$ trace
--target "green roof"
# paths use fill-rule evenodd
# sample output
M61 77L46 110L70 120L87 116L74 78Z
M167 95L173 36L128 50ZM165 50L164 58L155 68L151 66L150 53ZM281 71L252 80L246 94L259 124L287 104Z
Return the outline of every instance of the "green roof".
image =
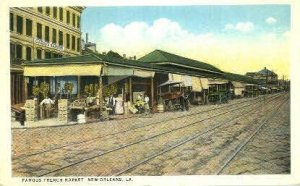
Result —
M95 62L100 60L94 55L92 54L87 54L85 55L71 56L59 58L41 59L40 60L28 61L24 62L24 65L30 65L47 64L61 64L74 63L91 62Z
M199 72L199 70L193 69L188 69L177 66L164 66L158 65L154 63L147 63L137 60L131 60L113 56L109 55L105 55L97 53L92 53L84 55L67 57L59 58L44 59L42 60L28 61L23 64L26 66L46 65L67 64L78 64L83 63L81 64L90 63L104 63L110 65L120 66L132 68L137 68L146 70L150 70L163 73L177 73L181 74L197 76L214 78L224 78L224 75L222 74L215 73L204 71Z
M247 83L253 84L257 84L258 82L254 79L248 76L238 74L230 73L225 73L226 80L227 79L231 81L237 81Z
M157 71L168 73L178 73L182 74L198 76L205 77L212 77L221 78L225 77L221 74L212 73L203 71L201 72L197 71L199 70L187 69L174 66L164 66L158 65L154 63L146 63L139 60L133 60L125 59L117 57L109 56L108 55L96 54L96 55L104 61L111 64L118 65L124 65L132 67L144 68L152 70Z
M180 66L186 66L196 68L200 70L213 71L213 72L222 73L222 71L212 65L199 61L191 59L174 54L170 53L160 50L154 50L154 51L144 56L139 59L140 61L154 63L158 64L167 63Z

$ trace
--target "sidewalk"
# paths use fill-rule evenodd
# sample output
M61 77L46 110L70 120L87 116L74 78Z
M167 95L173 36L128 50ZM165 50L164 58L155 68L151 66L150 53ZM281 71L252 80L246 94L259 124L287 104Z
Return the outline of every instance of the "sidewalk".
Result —
M74 125L78 123L76 122L70 122L66 124L60 124L57 118L49 118L51 119L46 119L35 121L36 122L31 121L29 122L25 121L24 127L23 125L22 127L19 121L11 121L11 128L14 129L18 128L19 129L33 128L46 127L50 127L63 126Z
M11 128L14 129L18 129L35 128L50 127L54 127L76 125L82 125L90 123L101 122L103 122L99 119L87 119L86 123L78 123L75 121L69 122L66 124L59 123L58 118L48 118L50 119L45 119L36 121L32 122L34 121L27 122L26 120L24 126L21 125L19 121L11 121ZM109 116L109 120L121 120L136 117L141 117L141 115L139 114L130 114L128 115L113 115Z

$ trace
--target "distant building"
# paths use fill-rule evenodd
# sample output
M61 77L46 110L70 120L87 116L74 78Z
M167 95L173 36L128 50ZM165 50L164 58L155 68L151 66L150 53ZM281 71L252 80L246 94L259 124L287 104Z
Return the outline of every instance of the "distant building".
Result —
M89 42L88 37L88 33L86 33L86 41L82 40L83 45L82 49L82 53L85 54L93 52L91 53L97 53L96 43Z
M278 75L272 71L267 69L268 68L264 67L265 68L257 72L247 72L246 75L247 76L251 77L256 80L257 80L260 85L273 85L278 83Z
M72 56L81 54L81 28L80 24L81 16L84 7L71 6L73 7L14 7L10 8L10 52L11 74L11 104L23 103L26 98L24 96L24 86L23 69L21 65L24 61L31 61L37 59L59 58L65 56Z

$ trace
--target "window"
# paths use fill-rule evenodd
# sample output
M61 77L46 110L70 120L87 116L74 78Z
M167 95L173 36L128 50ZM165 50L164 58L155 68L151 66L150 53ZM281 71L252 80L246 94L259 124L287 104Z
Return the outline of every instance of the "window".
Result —
M38 12L43 13L43 7L38 7Z
M67 24L71 23L70 22L70 13L71 12L67 11Z
M16 58L18 59L22 59L22 46L20 45L16 45Z
M37 50L37 59L41 59L42 57L42 50L38 49Z
M30 61L31 59L31 49L32 48L28 47L26 49L26 60Z
M45 59L47 59L51 58L51 52L47 51L45 51Z
M53 58L58 58L60 56L56 53L53 53Z
M47 26L45 26L45 41L49 42L49 27Z
M56 37L57 39L57 34L56 29L53 28L52 31L52 42L55 43L57 42L57 40Z
M32 36L32 20L28 19L26 19L26 35L28 36Z
M11 12L10 14L10 31L13 31L14 29L14 16Z
M77 50L79 53L80 49L80 38L77 38Z
M80 28L80 16L77 16L77 28Z
M63 21L63 16L64 18L63 13L63 8L61 7L60 6L59 11L60 16L58 17L60 17L60 21Z
M41 39L42 37L42 24L38 23L37 24L37 38Z
M72 50L75 50L75 36L72 36Z
M19 16L17 16L17 31L19 34L23 34L23 17Z
M70 46L70 35L68 34L66 34L67 44L66 48L67 47L69 50Z
M50 7L46 7L46 14L49 15L50 15Z
M72 17L73 28L74 26L75 28L75 20L76 22L75 18L76 20L75 15L73 12Z
M10 58L11 60L15 58L16 48L15 44L11 43L10 44Z
M59 31L59 45L63 45L63 32L61 31Z
M57 18L57 7L53 7L53 17L56 18Z

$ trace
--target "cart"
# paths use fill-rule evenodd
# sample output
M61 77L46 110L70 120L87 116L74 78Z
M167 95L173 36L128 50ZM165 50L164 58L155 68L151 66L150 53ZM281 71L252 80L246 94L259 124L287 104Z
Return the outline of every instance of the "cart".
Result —
M182 87L182 82L170 81L166 81L168 82L163 83L158 86L158 96L160 101L163 104L166 111L183 110L181 111L188 110L189 110L189 102L188 97L189 95L185 87Z

